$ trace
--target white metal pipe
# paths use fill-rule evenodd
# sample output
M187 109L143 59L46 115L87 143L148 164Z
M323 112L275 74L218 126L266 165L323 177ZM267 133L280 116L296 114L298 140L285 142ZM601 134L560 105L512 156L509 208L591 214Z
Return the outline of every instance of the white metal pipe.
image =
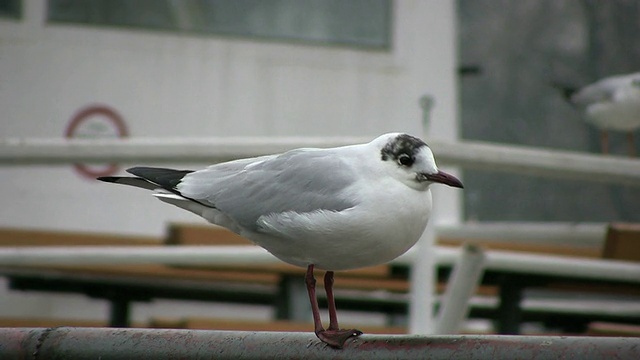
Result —
M539 176L611 183L615 183L640 186L640 160L613 156L598 155L552 149L536 148L511 145L500 145L492 143L469 141L462 141L453 143L440 142L432 144L439 163L486 171L498 171Z
M58 327L54 328L0 328L0 337L3 341L0 351L0 356L4 359L46 358L59 359L211 359L341 359L368 360L391 359L475 359L479 360L496 359L582 359L599 360L640 358L640 339L636 338L556 336L513 336L487 335L447 336L386 335L368 334L347 340L343 349L337 350L319 341L312 332L271 332L168 329L112 328L89 328Z
M482 278L485 256L483 250L478 246L469 244L465 244L461 249L459 257L448 280L446 290L441 302L441 305L435 321L435 334L454 334L458 332L469 311L470 300L474 295L477 288Z
M371 138L353 137L254 137L228 137L224 138L140 138L116 139L0 139L0 165L11 165L64 164L82 162L123 162L127 163L164 162L197 162L212 163L245 157L276 153L299 147L329 147L369 141ZM574 152L467 141L447 142L429 141L441 165L450 165L492 171L514 172L540 176L604 182L640 186L640 160L611 156L585 154Z
M569 246L584 246L599 247L604 243L608 225L604 223L576 223L554 222L487 222L475 223L466 223L436 226L436 232L438 236L443 238L462 239L472 242L476 240L508 241L514 243L545 245L554 245L563 244Z
M0 247L0 266L89 265L157 264L176 265L206 265L227 266L281 264L279 260L258 246L164 246L160 247L138 246L116 247L90 246L82 247ZM514 273L621 281L632 283L640 283L640 264L632 262L592 259L580 259L568 257L527 254L504 251L486 251L485 270L493 270ZM436 264L452 266L458 258L459 251L455 248L435 247L434 252ZM418 254L415 248L405 254L391 263L412 265Z
M603 280L620 281L640 284L640 263L614 260L590 259L585 259L563 256L532 254L508 251L486 250L484 266L485 271L490 270L520 274L543 275L572 278L587 278L597 280ZM454 266L459 250L454 248L435 246L436 265ZM414 248L392 262L399 264L411 265L418 255Z
M0 266L36 266L59 265L129 265L152 264L177 265L206 265L225 266L282 264L282 262L262 248L257 246L160 246L156 247L144 246L129 246L123 247L103 246L46 247L40 246L33 247L0 247Z
M152 138L134 137L136 138L114 139L110 138L100 139L16 138L0 139L0 165L11 165L68 164L82 162L123 162L127 163L166 162L216 163L235 159L280 153L291 149L305 147L331 147L364 142L372 139L351 137L244 137L196 138Z
M496 270L524 274L549 275L547 276L586 278L597 280L606 280L621 281L635 283L640 283L640 263L634 262L593 259L584 259L561 256L548 256L502 251L488 251L485 266L485 270Z

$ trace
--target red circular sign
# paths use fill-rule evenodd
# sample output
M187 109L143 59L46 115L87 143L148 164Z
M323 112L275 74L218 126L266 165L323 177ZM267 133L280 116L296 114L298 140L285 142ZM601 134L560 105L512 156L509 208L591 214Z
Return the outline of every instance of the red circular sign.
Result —
M122 117L113 109L104 105L92 105L78 111L72 118L65 131L65 138L100 138L113 137L122 138L128 136L128 131L125 123ZM74 167L82 176L93 179L100 176L108 176L117 173L118 169L118 164L93 165L83 164L75 164Z

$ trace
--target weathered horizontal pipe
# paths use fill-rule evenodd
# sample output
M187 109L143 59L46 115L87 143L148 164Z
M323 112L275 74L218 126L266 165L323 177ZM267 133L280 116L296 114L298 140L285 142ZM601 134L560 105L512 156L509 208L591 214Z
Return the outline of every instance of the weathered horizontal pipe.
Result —
M201 265L230 266L280 264L279 260L260 247L234 246L171 246L161 247L137 246L117 247L89 246L85 247L0 247L0 266L77 265L120 265L129 264ZM486 252L485 270L523 274L613 281L635 283L640 283L640 264L632 262L577 258L491 250ZM455 262L459 253L458 249L436 246L435 251L435 260L437 264L449 266ZM416 249L414 248L392 262L398 264L409 265L413 264L416 256Z
M246 157L277 153L300 147L328 147L365 142L372 138L352 137L227 137L223 138L140 138L116 139L0 139L0 165L46 165L85 162L122 162L126 163L187 162L213 163ZM640 160L619 157L595 155L548 149L468 141L449 142L429 141L441 165L450 165L492 171L501 171L549 177L622 184L640 186Z
M472 141L462 141L453 143L438 142L433 145L439 164L449 164L465 168L487 171L497 171L555 178L622 184L640 186L640 160L615 156L599 155L552 149L539 148Z
M0 165L38 165L69 164L79 162L123 162L127 163L166 162L216 163L241 158L280 153L294 148L309 147L324 148L371 141L371 138L344 137L231 137L209 138L149 138L138 137L121 139L108 138L102 139L25 138L14 138L0 139Z
M604 223L547 222L467 222L467 223L443 225L436 225L436 237L443 238L464 239L471 242L475 240L507 241L511 243L543 245L556 245L561 244L573 247L598 247L603 246L606 235L608 224Z
M121 246L76 246L72 247L58 246L53 247L43 246L36 246L32 247L0 247L0 265L4 266L65 265L130 265L157 264L181 266L188 265L210 265L223 266L262 265L281 264L282 262L262 248L257 246Z
M0 328L0 359L159 359L307 359L455 359L581 359L640 359L640 338L528 336L430 336L408 335L366 335L347 341L343 349L334 349L322 343L311 333L257 332L244 332L193 330L90 328Z

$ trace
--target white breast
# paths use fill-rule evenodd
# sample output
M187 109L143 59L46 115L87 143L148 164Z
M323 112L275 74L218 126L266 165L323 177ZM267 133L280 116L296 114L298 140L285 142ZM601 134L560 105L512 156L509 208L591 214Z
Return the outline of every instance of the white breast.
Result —
M417 191L397 182L390 182L384 194L367 194L365 189L361 194L363 201L353 208L338 212L320 211L302 214L293 213L273 214L260 220L268 232L244 232L240 234L260 245L285 262L304 267L313 263L319 268L329 270L343 270L375 265L388 262L401 255L417 242L424 231L431 211L431 191Z
M586 109L587 120L597 126L604 129L609 129L623 131L630 131L640 127L640 89L633 88L629 88L617 92L615 97L610 101L599 102L589 105Z

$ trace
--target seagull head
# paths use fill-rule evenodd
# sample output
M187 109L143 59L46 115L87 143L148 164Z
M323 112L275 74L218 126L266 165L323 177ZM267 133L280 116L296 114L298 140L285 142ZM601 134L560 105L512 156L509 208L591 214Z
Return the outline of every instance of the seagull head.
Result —
M420 139L410 135L401 133L393 133L383 135L373 141L379 148L379 157L394 178L399 180L410 187L419 190L425 190L433 183L441 183L452 187L463 188L462 182L454 176L438 169L432 152L430 148L425 142Z

